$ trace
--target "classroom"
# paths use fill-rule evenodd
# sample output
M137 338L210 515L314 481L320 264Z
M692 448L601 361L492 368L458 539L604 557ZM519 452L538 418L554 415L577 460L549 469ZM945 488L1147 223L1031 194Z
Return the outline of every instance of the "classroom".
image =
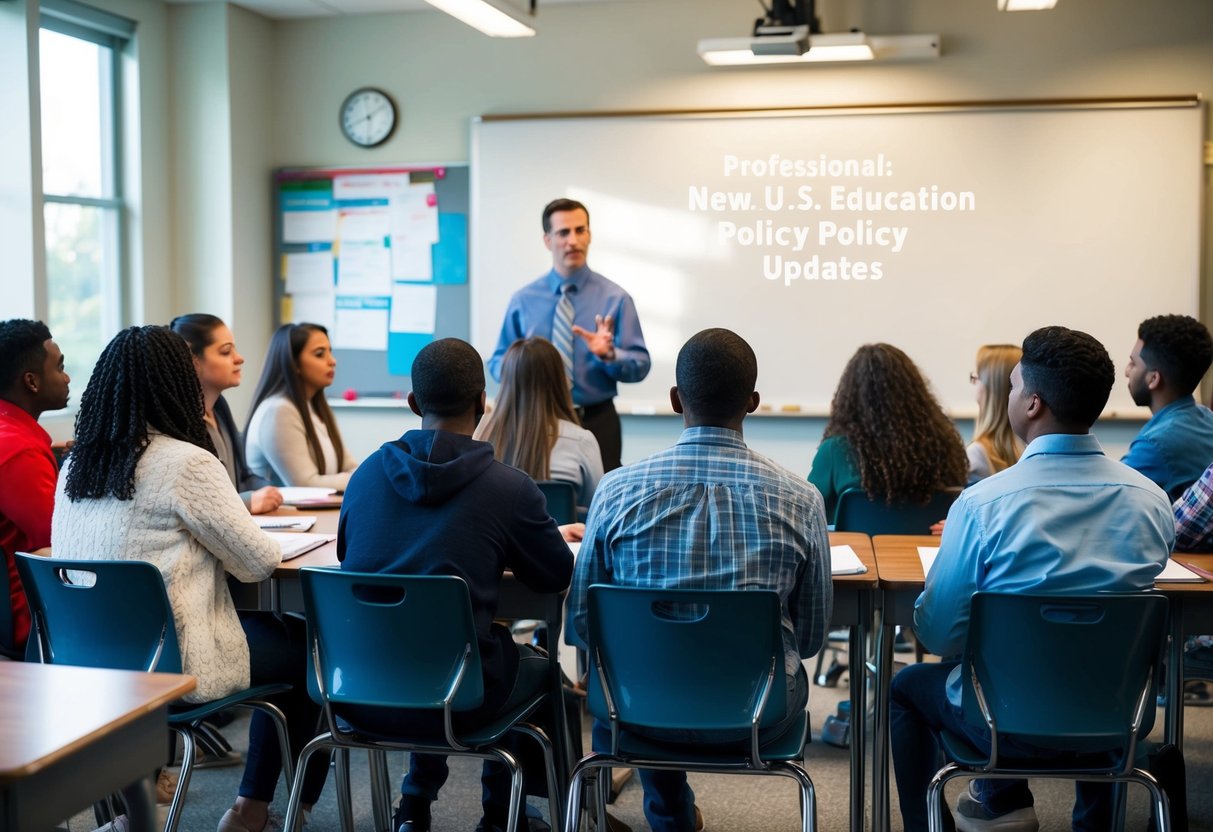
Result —
M708 66L695 51L699 39L746 36L762 9L752 0L533 0L535 38L489 38L418 0L0 0L0 246L10 254L0 282L1 318L50 319L55 268L47 262L55 222L52 173L44 175L39 20L88 21L90 7L126 21L116 102L118 231L101 245L114 262L82 341L68 362L75 408L97 353L121 326L165 323L185 312L209 312L228 322L248 360L245 383L225 396L242 427L263 359L282 314L281 171L466 167L470 180L468 288L439 313L438 336L464 337L488 360L509 295L549 268L538 216L548 198L583 198L595 217L595 267L637 295L654 365L643 385L622 385L619 403L625 466L671 446L683 425L666 401L679 345L705 327L734 327L755 345L765 406L745 422L747 445L803 478L823 437L833 386L854 347L876 339L903 347L922 367L962 438L972 437L976 411L967 374L980 343L1019 342L1033 326L1055 323L1092 331L1108 350L1118 373L1111 404L1092 430L1111 458L1120 458L1151 413L1131 403L1122 376L1140 319L1173 311L1213 323L1213 46L1213 5L1205 0L1060 0L1048 11L1004 13L996 0L821 0L814 7L825 31L939 36L939 56L931 60L750 67ZM359 460L422 422L397 395L343 395L341 369L329 399L348 450ZM1044 246L1017 248L1014 230L1052 176L1089 146L1091 191L1065 223L1066 205L1033 226ZM383 144L361 148L342 135L339 110L349 94L366 86L384 90L395 103L398 124ZM836 213L821 222L747 217L749 193L772 204L816 199ZM950 134L982 146L930 160L933 177L954 167L963 173L947 180L907 176L905 160ZM72 439L76 412L71 407L38 420L55 441ZM998 236L1014 255L985 265L977 228ZM1016 153L1021 129L1064 150ZM681 271L668 287L618 275L631 262L645 277ZM797 136L814 120L822 126L819 145L797 148ZM679 257L697 241L729 257ZM1099 139L1141 127L1141 146ZM1213 734L1206 719L1190 722L1198 748ZM999 215L989 196L1024 188ZM865 310L863 292L881 290L888 301ZM800 334L799 304L820 304ZM887 139L851 142L857 125ZM918 282L895 288L903 262ZM1102 246L1101 225L1116 220L1118 231ZM740 260L757 289L734 278ZM653 163L643 168L622 163L637 153ZM1210 402L1212 375L1195 395ZM662 202L678 210L628 211ZM1160 180L1182 193L1150 190ZM527 151L542 136L544 154Z

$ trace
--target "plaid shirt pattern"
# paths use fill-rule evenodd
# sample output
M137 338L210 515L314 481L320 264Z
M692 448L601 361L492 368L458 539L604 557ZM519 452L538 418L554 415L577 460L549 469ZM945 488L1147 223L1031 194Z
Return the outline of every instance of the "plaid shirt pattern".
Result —
M1196 482L1191 485L1174 503L1173 507L1176 523L1176 549L1183 551L1213 551L1213 465L1210 465Z

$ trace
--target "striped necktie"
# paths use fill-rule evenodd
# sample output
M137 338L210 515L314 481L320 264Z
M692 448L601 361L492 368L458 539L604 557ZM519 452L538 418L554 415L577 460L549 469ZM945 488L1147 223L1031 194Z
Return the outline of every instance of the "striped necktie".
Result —
M561 287L561 298L556 307L552 327L552 342L560 354L570 389L573 384L573 336L572 329L574 318L574 306L569 294L576 289L571 283L564 283Z

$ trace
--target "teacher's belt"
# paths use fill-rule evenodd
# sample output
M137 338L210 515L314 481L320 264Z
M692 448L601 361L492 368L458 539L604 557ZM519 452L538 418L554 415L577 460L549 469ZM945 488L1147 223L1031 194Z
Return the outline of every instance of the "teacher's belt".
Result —
M585 406L576 405L574 409L579 419L593 418L603 414L616 412L612 398L599 403Z

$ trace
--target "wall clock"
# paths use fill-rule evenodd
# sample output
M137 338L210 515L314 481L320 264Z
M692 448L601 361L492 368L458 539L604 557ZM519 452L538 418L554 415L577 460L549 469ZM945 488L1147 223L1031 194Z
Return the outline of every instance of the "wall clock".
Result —
M396 125L397 114L395 104L385 91L372 87L366 87L356 90L346 97L341 106L339 114L340 125L343 133L348 140L361 147L375 147L385 142L391 135Z

